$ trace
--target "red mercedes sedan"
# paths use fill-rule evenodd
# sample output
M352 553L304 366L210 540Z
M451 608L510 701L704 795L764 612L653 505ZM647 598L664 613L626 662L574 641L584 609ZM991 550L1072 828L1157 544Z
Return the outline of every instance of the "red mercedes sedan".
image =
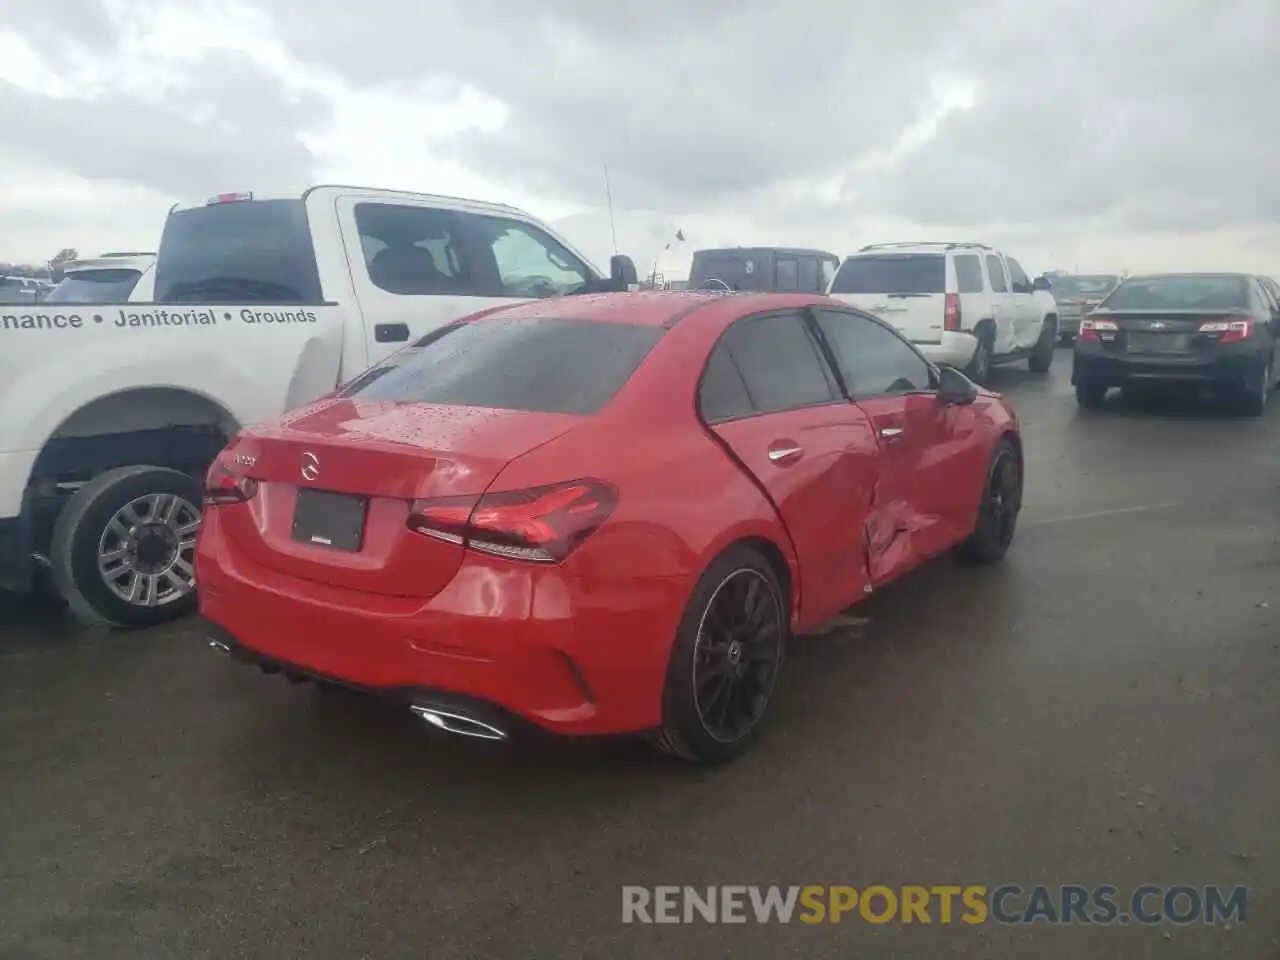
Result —
M931 366L914 347L877 319L821 295L634 292L534 301L482 313L436 330L328 396L278 422L242 431L210 468L197 559L200 608L216 648L292 678L330 681L388 695L440 730L497 740L531 729L578 736L647 732L664 751L695 761L727 760L752 741L768 711L788 642L930 558L952 549L973 563L997 563L1011 543L1021 502L1023 467L1018 421L1007 403L950 368Z

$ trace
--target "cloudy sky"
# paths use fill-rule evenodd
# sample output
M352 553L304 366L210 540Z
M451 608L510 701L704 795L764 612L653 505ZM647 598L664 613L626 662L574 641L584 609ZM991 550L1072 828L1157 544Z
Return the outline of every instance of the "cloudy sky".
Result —
M915 0L900 5L839 0L655 0L629 5L591 0L435 0L418 4L397 0L126 0L4 0L0 21L0 260L43 260L65 245L88 255L110 248L152 249L170 203L240 189L275 192L338 181L503 200L552 220L602 208L606 164L617 209L650 211L643 223L678 224L689 238L659 265L676 276L699 245L785 243L848 251L868 242L911 238L977 239L1007 247L1030 269L1240 267L1280 274L1280 8L1276 0L1039 0Z

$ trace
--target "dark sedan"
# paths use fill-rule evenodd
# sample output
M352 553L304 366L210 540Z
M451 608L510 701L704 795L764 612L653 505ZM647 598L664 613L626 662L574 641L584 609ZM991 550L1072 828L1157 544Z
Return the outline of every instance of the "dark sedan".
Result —
M1280 305L1259 277L1245 274L1211 273L1181 273L1136 277L1126 280L1082 320L1076 342L1072 380L1080 406L1099 407L1109 388L1162 384L1224 389L1233 393L1248 414L1262 413L1276 377L1275 352L1280 333Z
M1051 279L1052 290L1058 309L1058 330L1060 338L1065 342L1071 341L1077 334L1081 318L1101 303L1124 279L1118 274L1087 274L1083 275L1065 275Z

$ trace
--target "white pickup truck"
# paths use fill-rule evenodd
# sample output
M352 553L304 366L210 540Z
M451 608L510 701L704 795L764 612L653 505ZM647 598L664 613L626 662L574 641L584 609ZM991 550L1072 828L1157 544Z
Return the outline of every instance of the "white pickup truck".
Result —
M48 563L54 584L75 611L88 618L126 627L149 625L180 615L194 604L192 556L207 465L237 430L318 398L412 340L472 312L516 300L635 288L636 272L630 257L614 256L607 276L543 223L511 206L353 186L316 186L294 197L266 199L231 193L169 212L154 263L128 302L0 306L0 589L30 590L38 563Z

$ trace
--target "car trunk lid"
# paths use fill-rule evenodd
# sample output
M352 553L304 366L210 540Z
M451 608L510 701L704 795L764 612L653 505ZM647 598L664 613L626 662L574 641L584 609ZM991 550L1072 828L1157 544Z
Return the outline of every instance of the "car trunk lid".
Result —
M572 429L582 418L571 415L427 404L331 399L321 401L273 426L256 428L243 435L225 455L244 465L244 474L257 482L257 493L242 507L222 511L221 518L228 539L241 554L266 567L309 581L384 595L428 598L450 582L464 559L462 545L417 534L407 526L411 505L416 499L481 495L504 467L514 459Z
M1116 334L1103 342L1111 349L1130 355L1150 355L1194 357L1215 347L1222 339L1221 332L1200 332L1205 324L1224 324L1245 319L1238 314L1223 310L1177 309L1156 309L1131 309L1115 312L1103 310L1090 315L1097 320L1107 320L1116 324Z

